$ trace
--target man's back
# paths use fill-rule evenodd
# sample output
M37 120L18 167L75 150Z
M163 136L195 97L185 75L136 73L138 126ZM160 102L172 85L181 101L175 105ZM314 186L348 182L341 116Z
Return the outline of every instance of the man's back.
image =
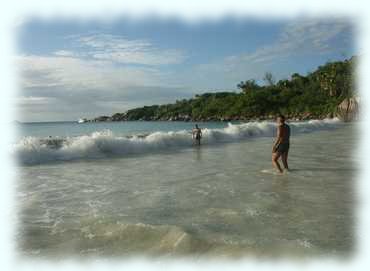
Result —
M200 139L201 135L201 129L200 128L196 128L192 131L195 131L193 132L195 135L196 139Z
M289 143L290 137L290 126L285 123L280 126L280 134L282 138L281 143Z

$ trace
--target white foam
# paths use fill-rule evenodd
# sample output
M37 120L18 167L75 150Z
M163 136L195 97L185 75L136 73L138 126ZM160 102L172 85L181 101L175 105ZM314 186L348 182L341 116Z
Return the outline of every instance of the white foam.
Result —
M133 154L138 154L170 149L191 147L193 143L190 132L185 130L168 132L154 132L144 137L140 136L128 137L114 135L110 130L105 130L86 135L61 139L55 145L56 139L50 139L52 144L47 144L48 140L32 137L24 137L14 145L13 151L20 163L27 165L40 164L53 161L68 161L82 159L91 159L108 157L113 156L123 156ZM202 144L207 145L225 142L233 142L243 140L254 137L269 136L273 136L276 128L276 123L264 121L262 122L252 122L235 125L229 123L227 127L222 129L203 129L203 133ZM315 120L300 122L294 122L290 123L293 134L297 134L319 130L334 128L341 123L339 119L326 119L324 120Z

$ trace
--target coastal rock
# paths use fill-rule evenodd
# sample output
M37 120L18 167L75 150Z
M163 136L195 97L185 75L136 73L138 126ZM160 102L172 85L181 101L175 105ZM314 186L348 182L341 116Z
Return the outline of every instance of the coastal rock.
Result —
M359 98L357 97L350 97L352 98L347 98L342 101L338 106L337 108L337 112L336 116L340 118L341 120L346 121L350 121L357 120L359 116Z
M223 116L225 117L221 117L220 120L221 121L230 121L231 119L231 117L229 116Z
M306 112L302 114L301 119L304 120L309 120L312 116L313 115L309 112Z
M95 122L99 122L110 121L112 120L111 117L107 116L100 116L92 120Z
M334 117L334 116L333 112L331 112L327 114L326 117L326 118L330 118L330 119Z

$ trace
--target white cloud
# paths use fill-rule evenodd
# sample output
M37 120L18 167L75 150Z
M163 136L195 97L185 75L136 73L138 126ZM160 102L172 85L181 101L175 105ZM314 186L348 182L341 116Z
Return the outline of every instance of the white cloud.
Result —
M111 61L112 62L127 64L156 65L178 64L183 62L186 58L185 54L180 50L176 49L161 49L157 48L150 42L143 40L129 40L118 36L102 34L94 34L96 35L81 36L76 39L77 46L83 50L81 56L90 57L94 59Z
M27 96L20 96L22 97L17 97L15 101L17 105L25 106L29 105L33 106L34 105L43 105L48 104L54 101L55 101L55 99L51 97L37 97L31 96L25 97Z
M110 115L115 112L122 112L130 108L146 104L169 102L180 96L184 96L184 89L174 84L170 84L167 78L170 74L164 73L152 66L142 66L118 65L112 61L64 56L50 56L25 55L15 57L20 74L20 83L23 96L15 101L20 114L20 118L24 121L53 120L63 120L76 119L82 115L90 118L104 114Z
M75 56L75 53L71 51L67 50L59 50L55 52L54 51L54 55L59 56Z
M62 86L66 88L77 89L98 89L107 90L113 88L122 88L136 86L150 86L165 85L164 81L160 72L157 67L158 65L173 64L181 63L185 58L184 54L180 50L174 49L161 50L153 46L150 42L142 40L129 40L118 36L99 34L81 36L77 35L65 37L75 43L69 50L62 49L55 51L51 56L41 55L28 55L18 56L16 60L21 73L21 85L23 88L38 87L57 87Z
M345 41L350 43L352 31L350 22L345 20L333 19L324 20L312 19L303 20L291 22L285 25L274 42L258 48L253 52L245 54L232 55L211 63L206 63L198 65L194 69L199 76L205 78L222 78L227 79L231 82L253 78L258 80L261 79L264 73L274 67L274 75L278 78L283 78L289 75L287 69L280 69L276 68L279 63L290 57L309 55L317 55L332 52L338 52L345 51L349 48L343 48L343 44L336 43L336 38L343 33L346 36L341 38L341 42Z
M242 59L245 61L258 62L263 62L270 61L277 58L283 58L297 54L312 53L321 54L340 49L335 46L332 42L335 37L345 31L351 32L351 26L348 21L340 20L328 20L306 19L297 22L293 22L286 25L275 43L259 48L254 53L242 55Z
M53 87L62 86L71 89L96 89L107 90L118 87L123 88L133 86L148 86L158 84L160 75L157 69L145 67L131 67L117 66L108 61L98 60L89 60L71 57L26 55L17 57L17 61L21 74L21 84L23 88L36 87Z

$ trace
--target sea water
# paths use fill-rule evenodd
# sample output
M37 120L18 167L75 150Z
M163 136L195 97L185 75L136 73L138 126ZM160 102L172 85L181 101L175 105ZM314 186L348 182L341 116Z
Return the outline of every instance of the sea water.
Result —
M18 213L17 241L19 254L35 257L82 257L89 256L112 257L143 256L196 257L298 255L348 255L354 250L354 182L356 170L353 155L356 148L356 137L353 124L345 124L335 119L290 123L292 132L289 160L290 172L278 176L271 169L271 149L276 127L273 122L256 122L232 124L224 123L199 123L204 133L201 147L193 145L190 132L193 124L184 122L137 122L76 124L72 123L20 124L19 137L13 146L14 154L18 160L17 173L17 201ZM57 138L59 143L49 143Z

